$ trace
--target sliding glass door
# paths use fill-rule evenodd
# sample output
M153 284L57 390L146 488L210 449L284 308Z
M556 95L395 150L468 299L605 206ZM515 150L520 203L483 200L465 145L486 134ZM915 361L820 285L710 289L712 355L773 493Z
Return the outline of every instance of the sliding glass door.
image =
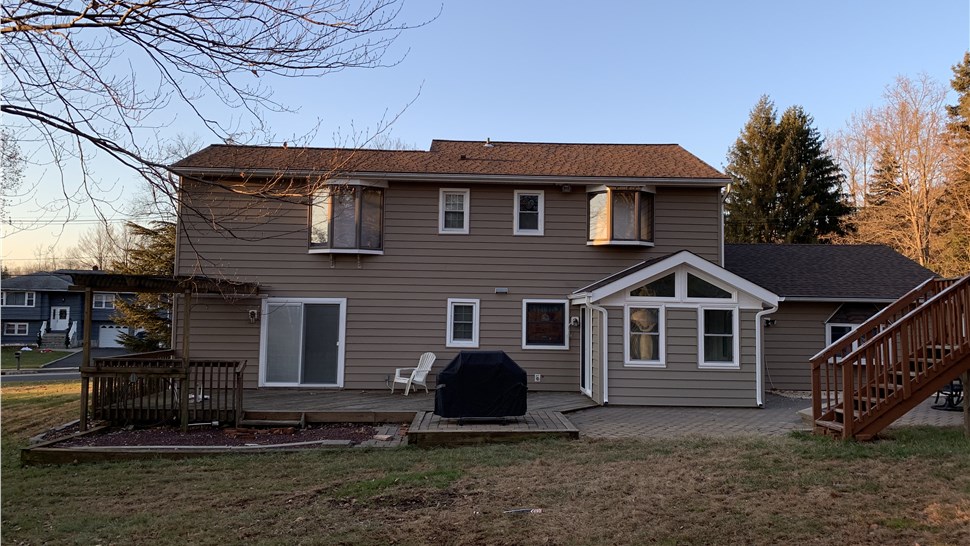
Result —
M264 301L262 319L260 384L266 386L343 386L343 361L344 353L343 340L345 328L345 299L291 299L271 298Z

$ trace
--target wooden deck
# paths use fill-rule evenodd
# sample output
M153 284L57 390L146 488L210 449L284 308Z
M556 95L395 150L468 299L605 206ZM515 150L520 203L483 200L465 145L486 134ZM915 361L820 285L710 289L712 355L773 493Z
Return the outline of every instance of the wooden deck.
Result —
M409 443L423 446L469 444L499 441L511 441L542 437L577 438L579 433L563 414L569 412L597 406L592 400L579 393L557 392L532 392L528 394L528 413L523 417L510 419L507 424L485 423L472 423L459 425L457 420L441 418L433 414L434 404L434 393L417 392L405 397L400 391L393 394L389 391L261 389L243 391L244 423L263 424L288 422L294 424L333 422L384 423L412 423L407 435Z
M465 445L496 442L516 441L540 438L558 438L575 439L579 437L579 431L561 412L548 410L530 410L523 417L508 418L503 422L477 422L464 424L458 419L444 419L430 412L420 412L416 414L408 433L408 444L424 447L451 445Z

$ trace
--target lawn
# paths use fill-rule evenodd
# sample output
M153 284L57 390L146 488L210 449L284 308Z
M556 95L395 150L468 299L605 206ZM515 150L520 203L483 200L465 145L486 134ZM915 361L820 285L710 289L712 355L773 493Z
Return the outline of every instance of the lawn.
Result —
M43 386L2 386L2 524L4 543L167 544L286 543L303 544L706 544L970 544L970 444L959 429L901 429L890 439L869 444L844 443L808 436L722 440L689 438L672 441L559 441L427 450L420 449L313 451L298 454L221 456L201 459L20 468L17 449L47 425L75 419L78 408L77 381ZM542 513L504 513L517 508L540 508Z
M20 347L3 347L0 350L0 367L4 370L17 369L17 360L15 357L15 352L21 352L20 364L22 369L30 369L39 368L48 363L66 356L72 353L68 351L60 351L42 352L36 349L29 351L20 351Z

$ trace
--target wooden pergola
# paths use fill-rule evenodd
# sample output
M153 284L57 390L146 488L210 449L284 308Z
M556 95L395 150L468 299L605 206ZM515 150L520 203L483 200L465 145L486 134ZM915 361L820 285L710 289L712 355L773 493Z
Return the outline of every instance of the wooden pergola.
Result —
M174 351L163 351L103 360L108 361L117 360L119 365L114 374L118 375L172 377L183 380L187 384L190 362L190 336L191 312L190 297L201 294L217 295L227 299L238 299L259 296L259 286L255 283L234 281L203 276L163 276L116 274L93 271L70 271L73 281L70 291L84 291L84 306L83 342L81 372L81 405L80 430L87 430L90 383L92 377L109 373L92 366L91 351L93 294L97 292L183 295L181 334L181 358L175 358ZM188 425L189 388L178 389L180 418L183 429ZM226 365L228 362L204 361L208 365ZM237 375L241 374L241 369L236 369ZM241 400L235 405L241 407ZM238 389L241 394L241 384Z

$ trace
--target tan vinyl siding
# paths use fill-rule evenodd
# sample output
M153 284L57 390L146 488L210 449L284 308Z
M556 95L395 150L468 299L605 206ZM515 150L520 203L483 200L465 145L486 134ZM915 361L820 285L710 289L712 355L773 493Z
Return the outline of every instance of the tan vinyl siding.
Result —
M802 390L811 390L811 375L810 358L825 347L825 322L836 310L840 304L836 303L794 302L781 302L778 311L768 316L775 321L772 326L765 329L764 338L764 350L766 374L765 389Z
M692 308L666 308L666 368L629 367L624 365L624 348L623 307L611 307L609 330L610 345L609 366L609 403L615 405L671 405L752 407L756 405L755 348L754 311L741 310L740 370L722 370L702 369L698 367L697 310Z
M180 274L198 273L260 283L260 294L272 297L317 298L347 298L345 388L384 388L386 376L397 367L413 366L421 353L431 350L438 356L431 378L459 351L445 346L447 298L480 298L480 349L503 349L528 372L531 390L578 390L579 328L569 328L569 350L521 350L522 299L562 299L578 288L647 259L686 248L712 261L718 260L718 189L658 189L656 200L656 248L591 247L586 245L586 192L561 193L557 188L508 185L446 185L450 188L471 188L469 235L438 235L439 184L391 182L385 193L384 255L376 256L311 254L307 253L307 205L250 200L237 196L201 196L187 203L207 217L203 221L183 209L177 268ZM222 321L223 309L193 313L193 323L209 323L192 342L193 354L215 357L231 351L249 360L251 371L258 361L258 325L238 330L236 321ZM517 189L545 189L545 237L513 236L513 192ZM232 313L244 320L251 303L241 302ZM531 383L535 372L544 375L540 384ZM494 294L497 287L510 289L507 295Z

